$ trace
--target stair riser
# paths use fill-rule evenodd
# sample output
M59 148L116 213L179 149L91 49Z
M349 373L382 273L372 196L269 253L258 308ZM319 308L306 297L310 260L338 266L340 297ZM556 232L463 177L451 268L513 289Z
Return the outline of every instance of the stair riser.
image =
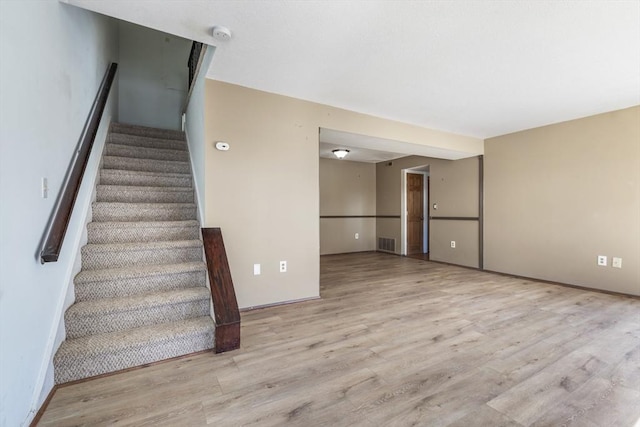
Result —
M88 242L97 244L106 243L121 243L144 242L164 241L187 240L200 239L200 232L197 226L192 227L140 227L114 228L104 229L89 227L88 232Z
M185 151L169 150L139 147L124 145L106 144L105 155L142 159L164 160L175 161L188 161L189 159L188 153Z
M178 289L205 284L206 276L204 271L190 271L178 273L129 278L116 279L87 283L75 283L75 289L76 301L84 301L105 298L112 298L139 295L152 292Z
M186 262L201 261L203 257L202 249L197 247L177 248L142 250L136 250L117 252L108 252L98 251L86 246L82 248L82 267L87 270L124 267L138 265L148 265L171 264Z
M116 123L111 124L111 133L119 133L131 135L143 136L153 138L168 139L177 140L184 139L184 133L174 130L150 128L139 126Z
M99 202L119 202L142 203L194 203L193 191L148 191L126 190L104 189L99 186L97 192L96 200Z
M173 140L152 138L140 136L123 134L113 133L108 136L108 142L121 145L126 145L140 147L166 149L185 151L187 150L186 142L182 140Z
M192 188L192 183L191 178L187 175L183 177L168 175L164 176L160 174L152 176L142 174L138 174L134 171L128 171L104 170L101 171L100 184L107 185L149 186L168 187L185 187Z
M196 219L196 211L195 207L150 208L144 208L132 206L127 208L116 209L96 203L93 208L93 221L159 221L182 220L191 220Z
M117 371L158 361L213 348L214 337L213 328L211 330L184 338L180 338L161 343L146 344L114 353L85 356L81 355L74 357L60 357L58 352L54 360L55 383L59 384L80 379Z
M161 161L157 160L139 159L124 157L117 157L105 155L103 158L103 168L108 169L113 169L137 171L160 172L191 174L189 163L187 162Z
M209 299L192 301L156 307L141 308L133 311L82 316L69 318L65 314L65 323L67 339L71 339L91 335L120 331L133 328L158 324L209 315Z

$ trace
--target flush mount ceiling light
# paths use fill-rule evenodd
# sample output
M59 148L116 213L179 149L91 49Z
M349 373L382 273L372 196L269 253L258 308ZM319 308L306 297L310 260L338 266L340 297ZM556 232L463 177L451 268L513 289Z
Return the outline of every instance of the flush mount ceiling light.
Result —
M221 26L214 26L212 30L213 36L216 40L222 41L226 41L230 40L231 36L231 32L227 27Z
M351 150L345 149L335 149L331 152L339 159L343 159L350 151Z

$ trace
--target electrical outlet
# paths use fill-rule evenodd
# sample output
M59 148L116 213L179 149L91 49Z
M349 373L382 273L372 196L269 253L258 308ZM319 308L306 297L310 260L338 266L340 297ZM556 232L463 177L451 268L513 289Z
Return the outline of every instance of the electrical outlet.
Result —
M259 264L254 264L253 269L253 274L256 275L260 275L261 273L261 265Z
M617 268L622 268L622 258L617 257L613 257L612 260L612 267Z
M280 265L279 270L282 274L283 273L287 271L287 261L280 261Z
M599 255L598 254L597 261L597 265L600 266L607 266L607 256Z
M356 240L359 239L359 233L355 233L355 236L354 236Z
M456 248L456 243L455 241L451 241L450 244L451 248Z

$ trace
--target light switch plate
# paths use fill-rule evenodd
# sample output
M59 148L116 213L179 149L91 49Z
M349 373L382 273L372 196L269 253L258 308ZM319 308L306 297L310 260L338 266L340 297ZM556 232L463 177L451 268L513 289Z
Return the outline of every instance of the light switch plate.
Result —
M44 199L48 198L48 192L49 188L48 187L48 180L46 177L42 177L41 182L41 194Z

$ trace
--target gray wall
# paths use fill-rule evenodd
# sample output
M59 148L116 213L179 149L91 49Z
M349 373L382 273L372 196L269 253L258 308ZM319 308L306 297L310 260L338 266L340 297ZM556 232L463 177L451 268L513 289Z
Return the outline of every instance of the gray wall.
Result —
M120 122L177 130L181 130L181 117L188 89L188 72L187 63L192 41L126 22L120 21L119 26L120 34L119 108Z
M97 91L109 63L118 59L118 30L115 22L105 17L51 0L34 2L2 1L0 7L0 233L0 426L28 425L54 382L48 374L69 284L75 271L79 245L82 241L99 160L109 121L117 116L115 97L110 98L77 201L58 263L41 265L36 254L61 185ZM41 177L47 177L49 182L49 198L41 198Z
M529 130L489 139L485 143L485 269L630 294L640 295L640 106L627 109ZM598 255L608 255L609 267L599 267L596 262ZM611 268L611 257L622 257L622 269Z
M205 88L206 72L214 56L215 46L207 46L199 73L195 78L191 95L186 109L185 128L185 132L188 144L193 176L196 197L198 204L200 221L204 219L205 163L205 135L204 114Z
M320 158L319 162L320 178L320 216L376 216L376 169L375 164L333 159ZM320 255L375 250L375 228L376 218L320 218ZM355 239L356 232L360 238Z

